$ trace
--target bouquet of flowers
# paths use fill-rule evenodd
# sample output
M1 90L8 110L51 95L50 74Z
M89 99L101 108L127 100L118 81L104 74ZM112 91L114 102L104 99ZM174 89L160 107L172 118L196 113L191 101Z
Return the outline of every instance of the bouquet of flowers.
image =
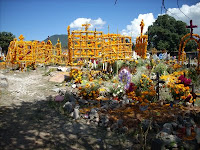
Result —
M185 75L181 75L178 79L180 83L184 84L184 86L189 86L191 82L191 79L188 79L183 76Z
M101 87L97 84L91 83L93 84L86 83L88 84L79 87L79 95L83 97L85 99L91 99L95 100L99 95L99 87Z
M113 84L109 87L109 91L110 95L118 99L123 97L124 93L125 95L124 85L121 83L117 83L119 84Z

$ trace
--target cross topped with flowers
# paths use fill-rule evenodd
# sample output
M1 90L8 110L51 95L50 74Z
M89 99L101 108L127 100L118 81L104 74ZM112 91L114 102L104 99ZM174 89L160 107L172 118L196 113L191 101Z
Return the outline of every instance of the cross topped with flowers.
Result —
M193 25L192 22L192 20L190 20L190 25L188 26L186 26L186 28L190 28L190 31L191 37L192 39L193 29L193 28L197 28L197 25Z
M89 27L91 24L90 24L86 22L86 24L83 24L81 25L85 27L85 31L87 31Z

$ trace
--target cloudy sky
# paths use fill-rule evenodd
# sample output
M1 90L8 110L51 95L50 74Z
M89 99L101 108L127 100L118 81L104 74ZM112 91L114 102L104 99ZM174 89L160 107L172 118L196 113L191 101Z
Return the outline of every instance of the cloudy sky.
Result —
M70 25L72 30L81 29L81 25L87 22L91 24L90 30L96 29L105 33L108 33L108 25L109 27L109 33L119 33L132 36L133 40L139 35L140 31L140 27L139 25L142 19L144 19L145 26L143 31L146 32L149 25L153 23L158 16L166 13L174 17L178 20L181 20L189 24L189 20L192 19L194 24L199 26L199 28L194 30L194 33L200 34L200 3L199 0L164 0L165 6L168 11L161 10L162 0L145 0L141 1L125 0L118 0L115 6L115 0L0 0L0 32L4 31L11 32L18 37L21 33L24 35L26 40L43 40L49 36L56 34L67 34L67 26ZM180 8L179 10L178 5Z

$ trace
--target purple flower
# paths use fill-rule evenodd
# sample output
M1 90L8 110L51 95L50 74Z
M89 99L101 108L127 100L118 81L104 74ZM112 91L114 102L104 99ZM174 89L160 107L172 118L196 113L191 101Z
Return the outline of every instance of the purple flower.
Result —
M131 75L130 71L126 68L122 68L119 72L119 81L124 83L125 85L124 89L125 87L126 91L129 87L131 80Z

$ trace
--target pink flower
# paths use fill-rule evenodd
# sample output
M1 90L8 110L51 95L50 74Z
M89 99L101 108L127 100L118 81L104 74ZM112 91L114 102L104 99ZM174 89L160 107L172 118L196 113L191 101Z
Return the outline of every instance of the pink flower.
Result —
M184 75L181 75L178 79L179 81L180 79L182 83L185 78Z

